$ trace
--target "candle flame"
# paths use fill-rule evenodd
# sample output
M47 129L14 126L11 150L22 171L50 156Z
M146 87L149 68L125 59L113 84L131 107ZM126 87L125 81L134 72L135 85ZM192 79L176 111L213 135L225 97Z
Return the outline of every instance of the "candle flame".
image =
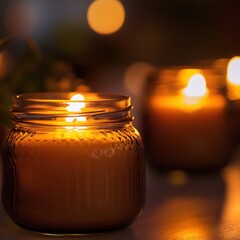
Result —
M208 91L206 84L206 81L203 75L201 74L194 74L190 79L188 83L188 85L184 90L183 88L183 93L185 96L192 97L201 97L207 95Z
M68 111L71 112L78 112L87 105L85 104L87 103L81 102L73 102L75 103L71 103L67 108ZM69 100L74 101L83 101L85 100L84 96L80 94L77 94L75 95Z
M240 57L235 57L231 59L228 64L227 75L228 82L230 82L232 84L240 86Z
M76 102L70 103L68 107L67 106L67 111L70 112L80 112L82 108L83 108L87 105L85 104L87 103L83 102L85 100L84 96L80 94L77 94L75 95L69 100L74 101L79 101L81 102ZM71 117L67 117L65 120L70 123L74 121L75 120L79 122L83 122L86 121L86 117L75 117L77 118Z

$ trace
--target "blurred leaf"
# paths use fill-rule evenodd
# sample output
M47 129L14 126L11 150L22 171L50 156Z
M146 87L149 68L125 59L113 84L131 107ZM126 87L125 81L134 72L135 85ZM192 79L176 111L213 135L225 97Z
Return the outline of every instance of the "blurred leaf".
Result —
M34 38L28 38L26 41L26 45L30 52L33 53L33 54L36 59L36 60L40 61L42 57L42 54L36 43L33 39Z

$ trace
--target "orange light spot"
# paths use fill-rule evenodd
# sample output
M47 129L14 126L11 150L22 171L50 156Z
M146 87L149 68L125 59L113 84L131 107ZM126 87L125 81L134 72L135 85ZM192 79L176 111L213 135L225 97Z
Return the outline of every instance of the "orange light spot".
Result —
M88 10L87 15L88 22L91 28L96 32L100 34L111 34L119 30L122 26L124 22L125 18L125 10L123 4L118 0L95 0L90 6Z

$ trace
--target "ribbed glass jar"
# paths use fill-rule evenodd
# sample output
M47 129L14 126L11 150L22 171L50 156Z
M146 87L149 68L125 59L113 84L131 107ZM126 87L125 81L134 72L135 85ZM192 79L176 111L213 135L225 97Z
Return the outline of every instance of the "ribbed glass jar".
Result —
M21 95L16 97L12 111L14 125L3 147L3 204L7 212L13 221L20 226L27 229L44 233L62 234L79 233L89 233L103 231L128 225L137 217L143 207L145 195L145 173L142 142L139 134L132 124L130 97L124 96L88 93L78 100L68 100L78 93L40 93Z

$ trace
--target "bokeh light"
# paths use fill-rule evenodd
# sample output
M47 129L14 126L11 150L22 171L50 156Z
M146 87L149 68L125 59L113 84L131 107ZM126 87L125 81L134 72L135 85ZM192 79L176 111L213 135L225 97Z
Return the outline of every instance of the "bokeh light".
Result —
M118 0L95 0L90 6L88 10L87 15L88 22L91 28L96 32L100 34L111 34L119 30L122 26L124 22L125 18L125 10L123 4Z

